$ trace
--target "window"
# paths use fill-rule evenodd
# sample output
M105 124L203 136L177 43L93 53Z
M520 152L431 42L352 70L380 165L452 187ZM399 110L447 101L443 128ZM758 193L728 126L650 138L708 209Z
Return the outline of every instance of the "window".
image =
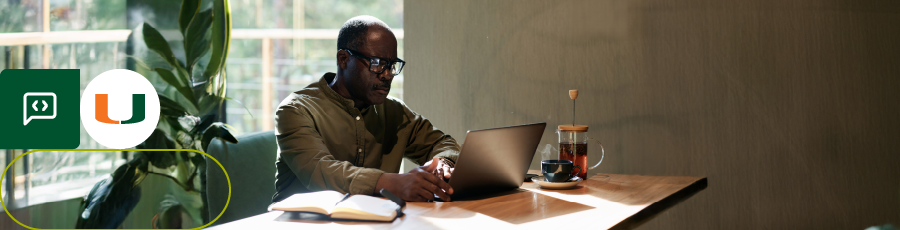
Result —
M232 0L233 26L231 50L227 60L228 96L239 101L244 105L231 101L226 102L226 123L233 125L242 133L247 133L274 129L274 113L279 103L291 93L319 80L325 72L336 72L337 33L346 20L357 15L368 14L377 17L389 25L394 31L398 39L398 56L403 59L403 2L399 0L353 1L295 0L259 1L253 0ZM393 80L390 95L402 99L403 95L403 73Z
M4 200L12 207L19 207L80 197L88 193L96 182L106 177L126 161L119 156L122 152L83 152L61 151L32 152L19 158L7 173L3 186L4 190L3 195ZM8 165L11 160L22 154L26 150L4 150L4 165Z

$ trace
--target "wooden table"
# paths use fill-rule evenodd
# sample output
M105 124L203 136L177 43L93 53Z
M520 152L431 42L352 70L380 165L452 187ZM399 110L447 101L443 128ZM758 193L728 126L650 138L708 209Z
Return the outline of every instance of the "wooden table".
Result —
M390 223L317 220L308 218L309 215L289 212L274 211L219 225L208 229L222 230L227 229L416 229L484 229L488 227L495 229L624 229L633 228L650 219L657 214L706 188L708 180L704 177L620 175L617 174L595 174L572 190L547 190L538 188L538 184L527 182L516 190L475 200L444 202L408 202L404 217L396 219Z

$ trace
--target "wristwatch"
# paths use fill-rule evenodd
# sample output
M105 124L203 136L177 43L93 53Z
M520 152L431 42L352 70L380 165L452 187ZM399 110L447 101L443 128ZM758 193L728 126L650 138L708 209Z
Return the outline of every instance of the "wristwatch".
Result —
M442 157L438 159L442 160L440 161L447 165L451 167L451 168L455 168L455 164L452 160L447 158Z

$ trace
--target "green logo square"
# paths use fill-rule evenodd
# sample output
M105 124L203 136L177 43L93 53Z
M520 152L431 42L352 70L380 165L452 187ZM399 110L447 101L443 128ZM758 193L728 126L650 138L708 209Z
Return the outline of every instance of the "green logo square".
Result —
M0 72L0 106L4 111L0 116L0 127L4 127L4 131L0 133L0 149L76 149L80 143L80 70L76 69L7 69Z

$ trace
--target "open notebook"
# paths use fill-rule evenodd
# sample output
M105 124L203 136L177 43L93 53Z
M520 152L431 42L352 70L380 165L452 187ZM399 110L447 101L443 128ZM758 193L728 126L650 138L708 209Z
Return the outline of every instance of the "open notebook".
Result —
M364 195L354 195L347 197L339 192L335 191L318 191L320 192L302 193L295 194L279 202L273 203L268 210L291 211L308 212L328 215L332 218L337 219L367 220L374 221L391 221L399 215L402 215L402 209L401 205L390 200Z

